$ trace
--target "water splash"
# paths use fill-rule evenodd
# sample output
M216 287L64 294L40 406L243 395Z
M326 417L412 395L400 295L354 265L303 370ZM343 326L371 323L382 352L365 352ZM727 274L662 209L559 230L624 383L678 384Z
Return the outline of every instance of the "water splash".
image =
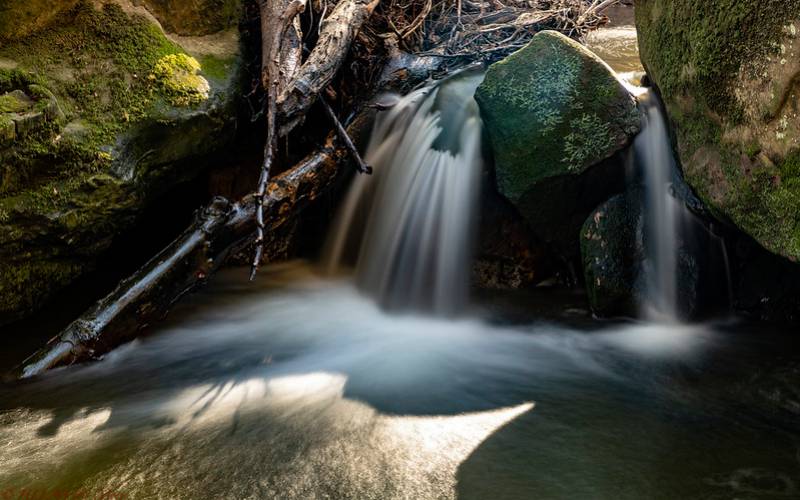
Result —
M471 70L417 90L400 99L396 106L378 116L366 155L375 172L371 177L361 176L355 179L332 231L325 258L326 269L333 271L344 265L355 263L356 281L362 289L377 297L384 306L394 309L425 309L440 313L453 313L466 301L473 230L482 162L481 151L481 122L473 93L484 77L481 71Z

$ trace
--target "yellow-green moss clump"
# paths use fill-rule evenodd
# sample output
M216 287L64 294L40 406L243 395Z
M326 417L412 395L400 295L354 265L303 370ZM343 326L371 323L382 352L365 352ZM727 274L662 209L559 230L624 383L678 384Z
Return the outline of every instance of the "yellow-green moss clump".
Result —
M196 59L186 54L179 53L164 56L156 64L149 78L156 82L168 97L173 105L180 106L186 106L199 103L208 99L210 87L208 81L199 74L201 67Z

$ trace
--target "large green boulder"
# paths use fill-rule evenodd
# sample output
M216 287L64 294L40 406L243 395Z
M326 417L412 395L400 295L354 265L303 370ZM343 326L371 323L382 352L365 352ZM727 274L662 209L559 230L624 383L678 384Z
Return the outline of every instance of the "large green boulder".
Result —
M582 45L554 31L543 31L534 36L527 46L490 67L476 95L493 149L498 190L515 206L542 238L556 244L567 253L577 251L578 229L589 211L614 192L619 192L624 181L620 162L607 162L604 168L596 169L598 165L626 146L640 128L640 116L634 99L604 62Z
M661 92L676 135L677 147L687 180L718 217L729 220L772 252L795 261L800 257L800 121L797 114L800 107L800 0L636 0L636 17L641 57L653 81Z
M238 34L234 28L208 38L194 37L188 43L168 37L145 9L126 4L77 1L41 29L38 22L0 46L0 324L29 314L56 292L93 268L98 258L147 206L178 184L200 175L211 160L231 143L235 126L240 60ZM13 2L0 8L0 25L8 22L18 4L23 19L46 19L35 14L36 2L25 4Z

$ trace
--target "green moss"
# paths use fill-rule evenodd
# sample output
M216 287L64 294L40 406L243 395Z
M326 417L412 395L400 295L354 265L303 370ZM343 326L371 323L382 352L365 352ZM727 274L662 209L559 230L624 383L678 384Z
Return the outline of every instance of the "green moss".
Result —
M205 55L200 58L201 70L202 74L211 79L220 82L227 80L233 71L235 64L235 58L222 58L212 55Z
M52 293L72 281L84 271L84 266L74 262L54 260L27 260L0 263L0 317L0 321L14 319L22 312L36 307Z
M130 16L115 4L106 4L99 10L86 1L80 3L65 16L62 22L21 41L1 47L0 56L15 60L30 73L39 75L39 83L55 93L68 116L72 118L79 116L90 125L91 133L89 139L98 147L113 140L116 134L133 122L143 118L160 97L159 88L146 78L161 57L182 52L180 48L165 37L154 24L139 16ZM19 83L19 76L6 79Z
M16 113L24 110L29 108L30 104L20 99L14 95L10 94L0 95L0 113Z
M707 107L711 112L734 119L741 118L741 113L729 89L729 85L737 75L742 64L777 50L774 44L780 38L787 19L794 19L800 16L800 0L705 0L700 8L696 0L636 0L636 23L640 34L639 43L642 60L663 93L668 96L691 95L699 101L694 104Z
M642 60L661 92L675 128L682 160L686 167L687 179L713 211L729 219L772 252L794 259L800 258L800 176L800 156L795 152L781 159L769 144L740 133L742 129L757 132L776 115L777 101L770 104L769 109L748 111L759 116L747 116L735 94L744 77L770 84L763 74L753 74L749 64L779 55L783 36L796 36L796 28L790 22L800 19L800 0L709 0L704 2L701 16L693 0L637 0L636 18ZM694 164L699 150L705 158L715 155L711 165Z

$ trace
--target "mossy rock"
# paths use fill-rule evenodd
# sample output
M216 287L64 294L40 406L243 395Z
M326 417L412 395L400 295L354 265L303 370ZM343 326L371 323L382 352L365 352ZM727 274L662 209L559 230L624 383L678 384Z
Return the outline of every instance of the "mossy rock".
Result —
M700 7L693 0L636 0L636 15L641 57L653 81L661 92L676 134L677 146L687 181L718 217L730 221L770 251L794 261L800 259L800 122L797 111L800 107L800 0L708 0Z
M150 16L124 10L116 2L100 5L81 0L47 27L0 47L0 60L15 62L0 68L0 94L22 88L44 120L25 135L0 148L0 324L24 316L44 304L48 297L94 267L96 260L150 203L180 183L196 177L230 145L234 133L241 64L236 32L223 34L233 38L228 51L190 52L166 36ZM196 43L197 47L211 46L221 38L218 33L210 43ZM0 113L0 145L5 131Z
M606 162L599 173L596 167L627 145L640 128L640 116L634 99L604 62L582 45L554 31L543 31L534 36L527 46L490 67L476 95L493 149L498 190L519 210L541 237L557 244L567 253L577 253L578 230L589 211L612 194L621 190L622 176L620 163Z

